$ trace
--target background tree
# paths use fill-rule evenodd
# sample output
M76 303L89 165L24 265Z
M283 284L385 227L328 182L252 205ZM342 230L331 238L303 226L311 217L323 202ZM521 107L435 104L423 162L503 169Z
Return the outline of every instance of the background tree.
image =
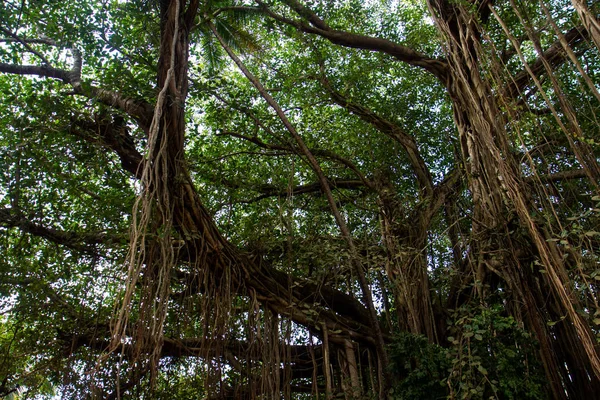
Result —
M600 389L598 279L598 84L598 5L573 0L545 2L454 0L375 2L161 0L122 2L5 2L0 11L0 140L2 144L0 198L0 295L0 395L26 397L58 395L67 398L251 398L357 397L438 398L592 398Z

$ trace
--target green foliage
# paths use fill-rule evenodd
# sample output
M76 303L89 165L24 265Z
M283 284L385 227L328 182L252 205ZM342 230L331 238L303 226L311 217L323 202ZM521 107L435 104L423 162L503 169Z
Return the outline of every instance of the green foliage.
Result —
M433 400L446 398L448 388L446 384L447 373L452 364L448 356L449 350L437 345L431 344L425 337L406 333L397 336L390 346L391 371L398 382L393 389L392 398L400 400Z
M390 354L392 361L392 370L398 382L394 387L394 399L440 399L449 398L472 399L546 399L546 383L543 369L537 358L537 343L528 332L521 328L512 317L506 316L499 304L472 309L466 306L452 312L447 346L443 347L429 343L425 337L406 334L398 335L390 347Z
M476 308L463 307L453 312L452 322L448 339L451 344L448 355L451 360L450 374L448 380L454 394L460 398L474 398L539 399L546 398L546 384L542 367L537 359L537 344L534 338L511 317L506 315L501 305L490 305Z

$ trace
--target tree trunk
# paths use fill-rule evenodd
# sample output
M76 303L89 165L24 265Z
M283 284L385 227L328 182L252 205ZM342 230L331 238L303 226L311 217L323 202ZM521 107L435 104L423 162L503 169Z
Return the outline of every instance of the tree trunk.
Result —
M380 210L382 234L388 255L386 270L388 277L392 283L396 311L400 330L417 335L425 335L431 343L438 343L439 339L437 336L432 308L429 278L427 273L426 246L427 231L430 221L430 214L425 210L419 210L416 216L411 213L408 217L403 214L402 206L395 197L395 193L391 187L380 183L378 189L380 196L378 201Z
M583 393L592 398L600 389L600 361L598 347L587 321L578 314L578 300L567 290L571 285L560 251L545 240L541 226L531 217L532 201L525 195L527 189L522 180L519 167L511 152L505 127L507 123L496 102L491 86L481 75L480 27L476 21L481 17L472 14L469 7L450 1L428 0L437 27L445 41L445 48L451 73L446 83L454 108L454 118L458 128L463 158L474 205L471 251L478 258L471 261L471 267L477 280L483 283L489 273L500 273L510 290L515 308L522 302L526 322L540 342L540 352L554 398L577 398ZM528 235L530 244L523 248L513 236L516 229L508 226L517 223L520 231ZM569 358L560 363L556 354L577 354L581 360ZM560 330L552 329L546 324L551 321L560 321ZM544 273L540 273L538 268L532 268L534 260L543 265ZM517 255L523 253L532 255L521 260ZM577 382L577 389L570 383ZM513 312L517 317L521 312Z

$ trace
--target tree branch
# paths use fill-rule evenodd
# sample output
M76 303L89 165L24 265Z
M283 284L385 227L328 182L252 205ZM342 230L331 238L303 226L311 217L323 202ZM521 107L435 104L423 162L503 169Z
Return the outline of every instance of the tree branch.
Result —
M245 187L241 184L237 183L221 178L221 183L230 188L243 188L260 192L262 194L249 200L242 201L238 201L238 203L248 204L256 202L267 198L274 197L284 198L291 195L297 196L298 195L321 192L323 191L318 182L304 185L300 185L290 188L282 189L274 185L269 185L265 184L255 186L249 185ZM364 190L365 186L363 182L359 180L337 179L328 179L328 180L332 189Z
M538 181L545 183L558 182L571 180L578 179L583 179L588 177L586 173L583 169L577 169L575 170L570 170L553 173L549 174L541 175L535 174L537 175L529 176L524 178L525 182L530 183L534 183Z
M381 132L400 144L406 152L420 187L426 194L433 190L433 185L431 175L418 149L415 139L395 123L380 116L366 107L351 101L333 88L325 76L321 77L321 83L330 95L331 99L338 105L371 125Z
M154 108L147 102L126 97L116 92L95 87L91 85L82 82L81 71L83 61L79 50L71 48L74 59L73 67L69 71L52 67L49 65L38 66L34 65L19 65L4 63L0 63L0 73L20 75L32 75L46 78L57 79L73 87L74 93L86 97L95 99L104 104L122 111L136 119L143 130L147 132L151 122L154 111ZM55 43L48 39L35 39L36 42L47 43ZM34 39L27 39L28 42L33 42Z
M553 68L558 67L568 60L568 55L564 50L560 40L557 40L544 52L542 56L535 60L530 66L532 73L538 76L545 71L544 60ZM531 83L532 79L531 74L526 70L522 70L514 76L511 82L501 90L501 96L508 99L515 99L522 93L525 87ZM587 32L582 26L578 26L568 31L564 36L565 41L570 47L575 48L586 43L588 36Z
M70 83L70 79L69 72L64 70L59 69L48 66L20 65L9 64L5 63L0 63L0 72L4 73L20 75L35 75L41 77L58 79L68 84Z
M323 149L313 149L310 151L316 156L328 158L336 161L343 165L355 173L365 187L372 189L374 188L374 184L364 176L355 164L351 161L329 150ZM234 132L228 131L226 132L222 132L221 135L227 135L241 139L253 143L259 147L270 150L277 150L295 154L299 154L299 149L291 145L287 146L265 142L256 136L248 136ZM264 130L266 127L261 123L261 126Z
M15 41L20 43L29 51L36 56L41 59L44 64L49 66L50 62L39 52L34 49L30 46L30 40L29 42L21 38L17 35L9 30L4 28L0 26L0 31L1 31L10 36ZM1 40L5 42L7 41L5 40ZM43 42L44 43L48 44L49 43Z
M332 43L346 47L385 53L393 57L397 60L415 66L422 68L437 77L441 82L446 82L447 78L447 63L443 60L433 59L410 48L385 39L343 31L332 29L311 10L295 0L284 0L284 2L300 16L308 20L309 24L302 21L292 20L282 16L274 12L262 1L256 0L259 5L265 14L278 21L291 26L302 32L320 36L328 40Z
M139 179L141 178L142 168L144 160L143 156L139 153L122 117L116 115L111 120L110 116L106 115L94 121L81 119L73 119L69 132L92 143L99 144L112 150L119 156L123 168Z
M94 253L92 246L98 244L106 243L113 240L119 240L120 236L103 233L75 232L64 231L51 227L47 227L30 221L21 215L17 214L10 208L2 208L0 211L0 226L7 228L17 228L26 233L49 240L54 243L59 244L74 250L90 253Z

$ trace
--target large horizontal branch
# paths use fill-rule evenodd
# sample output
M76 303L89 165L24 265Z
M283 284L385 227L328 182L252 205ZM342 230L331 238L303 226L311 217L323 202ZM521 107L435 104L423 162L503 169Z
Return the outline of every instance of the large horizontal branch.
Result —
M147 130L150 124L154 112L153 108L149 103L124 96L116 92L81 83L81 78L71 71L56 68L45 65L44 66L28 65L17 65L4 63L0 63L0 73L19 75L31 75L46 78L56 79L72 86L75 94L95 99L104 104L122 111L129 115L138 121L142 130Z
M105 244L115 240L119 240L121 236L104 233L80 232L70 232L51 227L47 227L30 221L10 208L2 208L0 211L0 226L7 228L17 228L26 233L46 239L54 243L59 244L74 250L88 252L93 252L91 246L99 244Z
M309 306L316 305L327 308L334 320L344 324L348 327L352 327L369 326L369 319L366 307L354 297L348 294L325 285L319 285L304 279L293 278L293 282L289 275L273 268L269 268L269 274L281 285L286 288L286 291L293 293L299 301Z
M571 180L578 179L583 179L589 177L583 169L577 169L575 170L570 170L547 174L537 175L528 176L524 178L525 182L530 183L534 183L538 181L545 183L558 182Z
M447 80L447 64L444 60L434 59L429 57L410 48L386 39L375 37L334 29L328 25L311 10L296 0L284 0L284 2L306 21L292 20L274 12L264 3L260 0L256 0L262 11L272 18L278 21L291 26L302 32L317 35L326 39L332 43L346 47L385 53L393 57L397 60L415 66L422 68L431 73L443 82Z
M221 357L225 351L240 359L262 361L262 353L252 351L252 347L259 347L260 343L233 339L221 340L197 338L175 338L165 337L163 347L161 351L161 357ZM62 342L70 344L68 350L72 353L84 346L100 351L104 351L109 347L111 334L108 330L109 323L101 325L93 325L88 328L92 332L82 333L59 332L59 338ZM288 357L289 363L307 365L312 364L312 359L310 345L291 345L280 342L278 346L282 359ZM323 360L322 345L312 345L312 351L316 360ZM126 343L122 349L124 355L130 355L133 351L133 347ZM207 344L211 347L207 353L206 349Z
M284 295L290 298L295 298L296 305L303 305L305 310L318 310L324 321L328 320L339 328L342 324L347 329L357 329L356 335L349 336L371 343L366 329L369 325L367 310L363 304L351 295L326 285L320 285L303 278L293 277L286 273L278 270L273 267L263 258L262 254L256 255L248 255L247 266L254 269L251 282L260 282L262 296L258 294L265 302L266 306L271 308L283 315L289 315L291 310L280 307L275 301L278 296ZM179 300L190 297L202 292L202 288L196 276L192 273L184 272L176 268L173 272L173 277L187 288L183 291L172 295ZM301 312L296 311L290 318L310 328L315 326L315 321L306 320L302 323ZM321 332L315 332L319 337ZM264 293L271 293L265 297ZM183 250L180 254L186 254Z
M0 72L3 73L19 75L33 75L46 78L52 78L60 80L67 84L70 83L69 71L48 66L22 65L9 64L5 63L0 63Z

